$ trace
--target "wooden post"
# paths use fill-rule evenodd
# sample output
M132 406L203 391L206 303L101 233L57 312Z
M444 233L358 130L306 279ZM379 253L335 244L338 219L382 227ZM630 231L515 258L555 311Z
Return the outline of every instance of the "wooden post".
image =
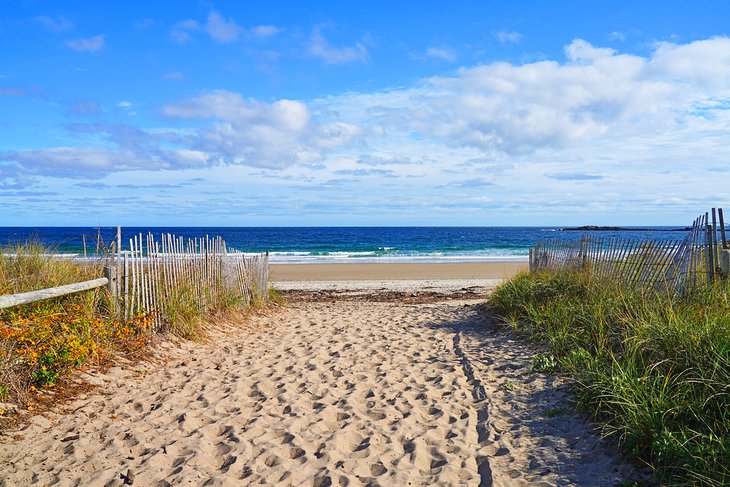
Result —
M121 253L122 249L121 230L121 226L117 226L116 241L116 278L116 288L117 296L122 296L122 291L121 282L119 278L122 269L121 264Z
M124 321L125 323L129 321L130 314L129 313L129 305L128 305L130 297L129 296L129 252L125 252L123 255L124 261L123 267L124 271L123 295L124 299L123 303L124 305Z
M712 208L712 247L713 257L715 264L715 271L719 266L719 250L717 230L717 225L716 208Z
M712 256L712 241L711 232L709 224L709 213L705 213L703 230L705 235L706 267L707 281L708 285L714 281L714 264Z
M727 249L728 247L726 236L725 228L725 224L723 214L723 210L724 209L720 208L718 210L720 227L721 233L722 243L723 249Z
M113 266L104 266L104 277L108 279L107 288L110 295L111 309L112 313L116 315L118 308L118 301L119 297L117 283L117 277L116 268Z

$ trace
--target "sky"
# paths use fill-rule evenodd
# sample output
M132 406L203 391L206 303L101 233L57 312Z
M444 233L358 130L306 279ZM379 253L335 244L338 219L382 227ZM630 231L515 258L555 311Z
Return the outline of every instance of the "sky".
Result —
M146 225L150 226L565 225L686 225L712 206L730 206L730 1L375 1L115 2L0 1L0 226Z

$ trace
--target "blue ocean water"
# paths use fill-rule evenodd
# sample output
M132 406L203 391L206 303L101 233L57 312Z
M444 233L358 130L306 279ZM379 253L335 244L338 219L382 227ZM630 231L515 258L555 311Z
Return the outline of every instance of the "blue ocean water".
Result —
M591 232L581 231L564 231L556 227L122 227L123 241L127 246L131 235L142 233L171 233L188 238L220 235L226 240L228 247L252 253L269 252L272 263L392 262L527 261L529 249L538 241L555 238L577 240L587 233L619 238L676 240L684 238L688 230L672 227L656 227L632 230ZM0 245L34 239L51 247L57 254L83 255L83 236L86 235L87 255L94 255L97 235L101 235L102 244L108 244L115 239L116 227L0 227Z

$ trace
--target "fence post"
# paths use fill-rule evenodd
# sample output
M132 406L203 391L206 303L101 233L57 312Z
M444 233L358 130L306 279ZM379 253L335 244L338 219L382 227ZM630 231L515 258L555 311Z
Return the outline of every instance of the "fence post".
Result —
M116 269L113 265L111 266L104 266L104 277L108 278L107 288L109 292L111 300L111 311L116 317L119 302L119 298L117 286L117 276Z

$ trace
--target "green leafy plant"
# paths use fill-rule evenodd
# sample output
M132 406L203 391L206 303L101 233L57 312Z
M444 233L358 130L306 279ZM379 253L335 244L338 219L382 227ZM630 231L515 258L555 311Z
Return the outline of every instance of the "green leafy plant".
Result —
M550 354L539 354L534 357L531 364L531 370L537 372L553 372L557 369L559 365L559 361L554 355Z

